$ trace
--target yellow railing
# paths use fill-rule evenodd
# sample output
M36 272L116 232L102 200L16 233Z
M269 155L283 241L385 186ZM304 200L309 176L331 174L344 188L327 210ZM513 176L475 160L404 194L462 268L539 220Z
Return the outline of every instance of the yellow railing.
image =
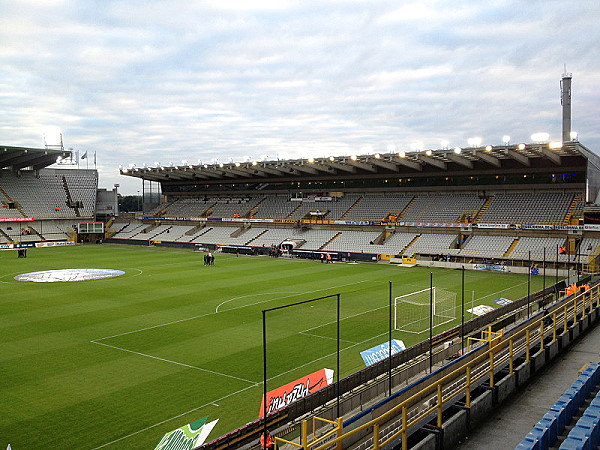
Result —
M487 380L493 389L495 372L501 368L508 367L509 373L514 374L516 360L523 356L527 362L531 360L531 350L538 346L540 351L544 350L544 341L547 336L556 341L558 334L567 332L570 320L575 327L582 316L600 307L600 284L590 289L549 308L546 314L526 324L509 336L504 335L500 332L492 332L490 328L482 332L482 339L474 339L473 342L482 342L482 353L466 360L462 365L407 398L386 412L350 431L343 433L341 417L335 421L313 418L313 435L319 421L336 425L333 429L318 438L314 437L309 443L305 423L303 423L301 445L279 438L275 440L309 450L322 450L334 448L341 448L343 441L359 433L365 435L364 440L372 432L373 449L379 449L400 437L403 449L408 449L408 438L412 427L426 419L434 412L437 416L437 426L442 427L444 406L458 397L464 397L467 409L471 406L472 391ZM384 432L385 438L380 436L387 423L396 420L389 428L393 428L394 432Z

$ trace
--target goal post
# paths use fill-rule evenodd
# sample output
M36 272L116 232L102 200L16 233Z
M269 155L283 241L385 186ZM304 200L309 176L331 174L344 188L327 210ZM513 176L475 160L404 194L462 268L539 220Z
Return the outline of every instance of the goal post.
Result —
M396 297L394 298L394 330L410 333L419 334L423 333L429 330L430 324L430 310L433 316L433 328L435 329L456 319L456 293L451 292L438 287L432 287Z

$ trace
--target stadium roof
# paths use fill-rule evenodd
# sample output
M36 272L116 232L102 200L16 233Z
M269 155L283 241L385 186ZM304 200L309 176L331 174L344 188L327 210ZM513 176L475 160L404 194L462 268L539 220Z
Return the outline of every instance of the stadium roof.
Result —
M490 173L523 173L554 170L558 171L586 169L588 159L593 159L595 167L600 167L600 158L577 141L562 144L542 143L476 147L391 153L283 160L237 162L214 164L198 164L120 169L121 174L146 180L174 184L200 183L205 184L258 183L284 181L388 177L464 175Z
M38 170L56 163L58 158L67 158L71 156L71 152L63 149L44 149L21 147L16 147L2 146L0 149L0 169L9 169L16 171L23 169L30 168L34 170Z

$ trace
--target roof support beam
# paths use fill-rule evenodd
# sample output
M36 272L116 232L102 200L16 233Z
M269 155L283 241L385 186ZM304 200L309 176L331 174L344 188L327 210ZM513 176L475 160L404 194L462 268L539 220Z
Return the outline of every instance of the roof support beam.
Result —
M444 161L440 161L436 159L420 154L419 153L418 158L418 159L429 165L439 168L443 170L447 170L447 165Z
M501 167L501 163L499 159L489 154L482 152L476 152L475 155L481 160L487 163L496 167Z
M395 162L399 163L399 164L417 171L422 171L422 165L418 162L407 159L408 158L395 157L394 160Z
M346 162L350 165L371 172L376 172L377 170L372 164L366 163L358 160L348 159Z
M510 149L508 149L507 154L509 156L520 163L524 165L529 167L531 165L530 161L528 157L514 150Z
M371 158L373 159L369 159L369 163L392 171L398 171L398 166L392 162L378 158Z
M473 168L473 163L472 161L461 156L453 153L450 153L445 156L452 161L464 167L471 169Z

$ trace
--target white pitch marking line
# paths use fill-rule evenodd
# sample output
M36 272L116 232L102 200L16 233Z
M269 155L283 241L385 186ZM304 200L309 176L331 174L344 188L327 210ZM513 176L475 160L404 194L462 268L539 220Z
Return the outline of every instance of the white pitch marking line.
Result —
M314 337L319 338L332 340L336 340L337 342L337 338L336 337L332 337L315 334L304 332L303 333L302 331L297 333L300 334ZM346 342L352 344L356 344L356 342L348 340L342 339L340 339L340 342Z
M257 382L234 376L191 365L147 354L123 348L92 340L89 342L96 344L108 347L130 353L150 358L169 363L174 364L188 368L198 370L216 375L234 379L255 385L260 383Z
M241 393L249 389L256 387L258 384L249 386L235 392L231 393L219 398L214 401L209 402L197 407L182 413L159 422L149 426L142 429L121 437L109 442L96 447L91 450L97 450L121 441L133 436L151 429L155 427L166 423L172 420L177 419L181 417L196 411L205 407L213 405L217 401L221 401L233 396Z
M272 292L258 293L250 294L242 296L235 297L222 302L218 305L217 306L214 313L218 313L221 306L229 302L237 300L244 298L260 296L268 295L289 294L291 294L283 297L277 297L280 298L285 298L291 296L297 295L301 295L302 293L303 292L297 293L291 293L288 291L284 291L286 292Z
M155 325L108 336L97 338L93 341L99 341L113 338L149 330L171 325L216 314L218 313L206 313L165 323ZM272 299L261 301L250 304L232 308L226 311L231 311L267 302L274 301ZM353 285L367 282L370 280L357 281L359 282L345 284L331 287L331 289ZM288 296L289 297L297 295L303 295L321 291L323 290L314 290ZM286 298L286 296L277 298Z

